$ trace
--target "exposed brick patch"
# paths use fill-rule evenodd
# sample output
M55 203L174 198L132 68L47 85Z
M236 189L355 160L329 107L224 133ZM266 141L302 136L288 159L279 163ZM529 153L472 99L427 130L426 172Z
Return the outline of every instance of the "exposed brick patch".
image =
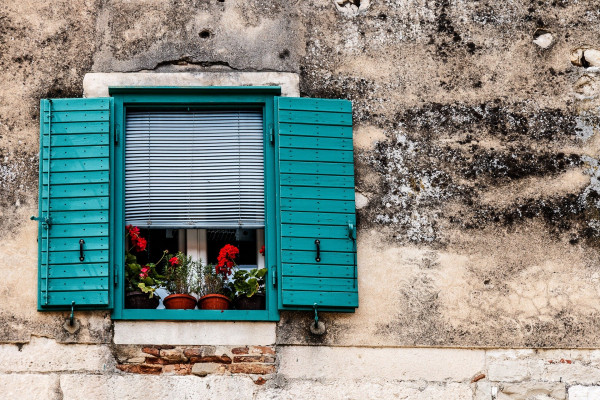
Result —
M243 346L233 347L221 346L217 347L213 346L164 346L148 345L135 348L129 345L116 348L119 361L118 369L124 372L143 374L168 374L206 376L210 374L221 374L225 373L262 375L274 373L275 369L275 349L268 346ZM260 386L266 382L266 378L259 378L254 382ZM216 354L217 349L222 355Z
M124 372L134 373L141 374L151 374L156 375L161 374L163 368L159 366L139 364L128 364L124 365L122 364L118 364L117 367L120 370Z
M249 363L240 363L238 364L233 364L227 365L227 370L232 373L253 374L259 374L261 375L275 373L275 366L271 364Z
M274 363L275 362L275 358L271 356L257 355L248 355L246 356L236 356L232 359L236 363L251 362L270 363Z
M250 349L246 346L247 347L237 347L232 349L231 352L234 354L248 354L249 350Z
M472 378L471 382L474 383L480 380L485 378L486 376L485 374L481 373L479 373Z

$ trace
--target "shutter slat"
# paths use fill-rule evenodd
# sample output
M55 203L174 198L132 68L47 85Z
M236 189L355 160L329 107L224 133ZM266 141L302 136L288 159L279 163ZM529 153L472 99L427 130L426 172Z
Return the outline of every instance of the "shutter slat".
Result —
M45 290L47 285L49 291L55 292L60 291L92 291L107 290L109 282L107 277L78 277L74 278L51 278L46 286L45 280L42 286L42 290Z
M49 265L49 274L54 278L66 278L89 277L96 277L109 276L109 270L106 263L101 263L99 264L91 264L75 265L71 264L67 265Z
M112 108L112 98L98 99L72 99L42 100L40 116L40 175L39 228L38 309L43 310L70 310L74 301L75 308L98 309L110 308L110 290L109 243L110 147L110 124ZM84 240L84 261L80 260L80 239ZM43 224L44 218L49 218L51 225Z
M351 311L358 306L356 270L356 248L353 229L356 223L354 200L354 178L351 103L347 101L315 99L277 98L279 174L278 178L280 233L280 272L282 277L279 304L281 309L312 309L313 305L330 310ZM319 239L320 257L317 261L316 243Z
M292 264L282 263L282 276L311 277L323 277L346 278L353 277L354 273L354 266L350 265L327 265L319 263L320 264Z

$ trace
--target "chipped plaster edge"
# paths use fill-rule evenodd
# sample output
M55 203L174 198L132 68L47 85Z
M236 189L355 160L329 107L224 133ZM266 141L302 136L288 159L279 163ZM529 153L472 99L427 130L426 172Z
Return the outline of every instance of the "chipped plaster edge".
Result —
M299 82L299 75L295 73L271 72L192 72L170 73L157 73L137 72L135 73L88 73L84 76L83 85L83 97L109 97L108 88L114 86L150 87L155 86L201 87L218 86L280 86L284 97L300 97Z

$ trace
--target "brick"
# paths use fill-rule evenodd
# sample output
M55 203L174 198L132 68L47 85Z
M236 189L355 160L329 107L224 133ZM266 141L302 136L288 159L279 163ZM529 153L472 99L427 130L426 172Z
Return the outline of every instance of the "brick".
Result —
M231 352L234 354L248 354L249 350L250 349L246 346L247 347L237 347L232 349Z
M275 351L273 348L266 346L253 346L251 352L251 353L256 354L256 353L261 354L266 354L275 355Z
M191 357L189 359L191 363L213 363L230 364L232 363L232 359L228 356L224 354L220 356L212 355L213 356Z
M183 354L187 357L201 357L203 354L203 349L201 348L186 348L183 350Z
M160 349L157 347L143 347L142 350L142 352L156 357L159 357L160 353Z
M261 377L258 378L258 379L254 381L255 384L259 385L263 385L268 381L265 378Z
M182 362L178 360L171 360L163 358L148 357L145 359L145 363L151 365L161 365L178 364Z
M188 364L169 364L171 365L167 365L163 366L162 371L163 373L172 374L183 375L187 375L191 374L192 365Z
M140 364L145 362L146 358L147 357L135 357L123 361L122 364Z
M253 374L270 374L275 372L275 366L271 365L255 363L241 363L235 364L227 365L227 370L232 373Z
M271 356L258 355L254 356L250 355L245 355L247 356L235 356L232 361L236 363L251 362L269 363L273 363L275 362L275 358Z
M128 364L126 365L120 364L115 367L120 370L124 372L134 373L139 374L149 374L158 375L162 373L162 367L159 366L138 364Z
M176 363L187 362L188 360L187 358L180 349L172 349L162 350L161 348L160 353L160 357L168 360L172 362L178 362Z

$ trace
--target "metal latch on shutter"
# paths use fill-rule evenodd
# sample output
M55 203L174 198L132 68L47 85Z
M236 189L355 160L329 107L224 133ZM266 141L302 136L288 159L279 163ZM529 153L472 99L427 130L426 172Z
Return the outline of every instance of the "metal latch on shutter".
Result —
M51 219L47 217L41 217L31 216L30 219L33 220L37 221L41 221L44 226L44 227L49 228L51 227Z

